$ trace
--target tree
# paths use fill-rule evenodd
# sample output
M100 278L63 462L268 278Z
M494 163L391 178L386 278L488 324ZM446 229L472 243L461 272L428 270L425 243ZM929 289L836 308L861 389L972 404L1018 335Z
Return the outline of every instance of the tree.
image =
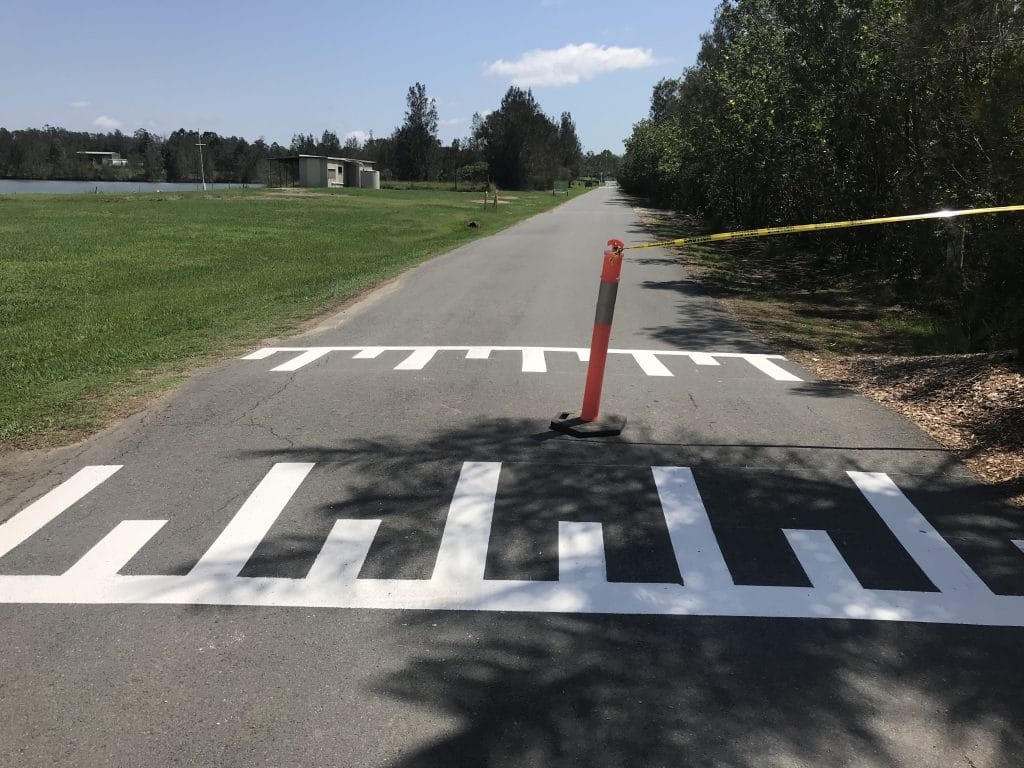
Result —
M331 156L337 157L342 154L343 147L336 133L332 131L325 130L316 148L316 154Z
M435 100L428 97L424 85L418 82L409 88L407 96L407 108L403 125L396 130L393 136L397 177L404 180L426 180L434 176L434 165L439 144L437 137L438 125L438 117Z
M361 150L362 146L358 138L354 135L350 135L346 139L344 144L341 149L343 156L348 157L358 157Z
M144 178L148 181L164 181L166 174L163 155L158 137L154 136L144 129L138 129L133 136L136 144L136 152L141 162Z
M560 118L557 141L558 141L559 159L561 165L568 173L571 179L579 176L583 156L582 147L576 132L576 126L569 112L563 112Z
M655 121L663 120L673 115L679 104L680 100L679 92L682 80L665 77L654 86L651 102L649 118Z
M289 151L294 154L304 154L311 155L318 154L316 140L312 134L300 134L293 135L290 144Z
M653 88L649 119L636 123L621 165L620 181L626 189L695 214L713 216L719 225L742 228L802 221L867 218L886 212L997 206L1024 198L1024 8L1018 0L819 0L726 0L719 6L712 30L704 36L696 65L676 79L662 80ZM825 262L863 280L865 287L933 313L946 325L947 346L966 350L1018 345L1024 334L1024 221L1019 217L975 217L951 231L936 225L876 228L820 236L816 241ZM952 239L959 242L957 259L947 256Z
M491 113L480 123L474 136L480 147L495 182L501 187L517 189L544 188L550 185L558 174L560 155L558 126L542 112L531 91L512 86L506 93L498 109Z

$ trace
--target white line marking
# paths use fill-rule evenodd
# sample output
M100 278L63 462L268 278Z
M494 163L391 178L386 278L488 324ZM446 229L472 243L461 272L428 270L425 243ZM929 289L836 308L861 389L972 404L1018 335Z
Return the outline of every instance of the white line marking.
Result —
M573 522L559 521L558 534L559 582L575 582L591 584L607 582L607 570L601 522Z
M695 364L703 366L719 366L721 365L711 354L699 352L692 352L689 356Z
M439 582L479 581L483 579L495 500L501 466L500 462L464 462L449 509L432 578Z
M191 576L236 576L248 561L299 486L313 467L314 463L278 463L273 466L190 573Z
M645 352L635 351L632 355L646 375L656 377L672 377L673 373L660 361L654 352Z
M670 538L685 586L695 590L717 590L728 589L734 586L734 581L722 554L691 470L685 467L652 467L652 471L668 529Z
M1012 543L1020 549L1023 554L1024 552L1024 539L1020 540L1012 540Z
M103 465L99 466L87 466L0 525L0 557L4 556L109 478L120 469L122 465Z
M907 613L899 607L888 604L884 598L878 598L881 593L864 589L843 558L831 537L826 531L784 529L783 532L813 586L814 611L820 615L833 616L837 614L851 619L870 618L894 621L906 619Z
M385 347L368 347L361 350L354 355L353 354L353 359L376 359L385 351Z
M522 353L522 372L527 373L546 373L547 369L544 350L537 348L523 348Z
M492 352L519 352L524 358L524 372L546 372L546 366L542 369L539 364L530 361L539 361L548 353L573 353L582 362L589 362L590 349L577 347L443 346L398 346L362 347L282 347L262 348L240 359L261 360L279 352L299 353L295 359L270 370L275 371L294 371L330 352L345 351L354 352L353 359L372 359L387 351L404 351L410 353L394 370L421 370L440 351L464 351L466 359L490 359ZM780 355L674 350L649 350L609 349L608 354L633 356L647 375L664 377L673 375L660 359L664 357L688 357L699 366L720 366L719 358L743 359L775 380L784 381L803 381L770 361L787 359Z
M101 577L116 575L168 521L162 520L133 520L121 522L97 544L65 572L65 576L76 578Z
M941 592L965 593L969 595L990 595L991 591L949 544L911 503L886 474L851 471L847 473L869 502L924 573Z
M337 520L312 566L306 578L313 583L323 585L352 583L357 578L380 524L381 520Z
M435 347L424 347L416 349L400 363L394 367L394 370L422 370L433 358L440 349Z
M265 359L279 351L275 348L263 348L239 358L243 360L260 360Z
M807 530L783 529L784 534L812 584L815 588L835 591L848 590L862 590L860 583L843 558L828 533L822 530Z
M751 355L744 357L749 363L772 378L779 381L803 381L799 377L795 376L771 361L765 356Z
M204 559L207 565L184 576L125 576L115 573L159 528L161 521L127 521L119 525L62 576L0 575L0 603L228 605L443 610L519 611L523 612L859 619L969 625L1024 627L1024 599L974 588L935 592L863 589L827 533L820 531L784 530L813 587L734 586L723 560L689 469L673 467L652 468L685 583L608 583L601 526L595 523L559 523L559 581L484 580L483 576L500 465L496 463L465 463L454 494L432 580L362 579L356 578L379 521L338 520L306 579L235 576L308 469L309 465L275 465L228 526L237 536L222 536ZM958 586L969 569L914 510L885 475L850 473L874 498L905 546L914 558L922 558L926 573L943 587ZM953 579L934 576L953 569Z
M330 352L331 348L311 348L287 362L276 367L270 370L277 372L284 372L295 371L324 356Z

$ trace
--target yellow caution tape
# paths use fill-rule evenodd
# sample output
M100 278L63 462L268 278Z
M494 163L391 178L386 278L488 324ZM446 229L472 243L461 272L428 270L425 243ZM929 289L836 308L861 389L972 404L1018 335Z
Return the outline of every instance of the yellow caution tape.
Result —
M636 244L625 246L624 250L642 249L674 245L676 246L787 234L819 231L932 219L946 219L964 216L1013 212L1024 212L1024 205L1007 206L949 211L945 210L928 213L879 218L774 227L684 237L672 240Z

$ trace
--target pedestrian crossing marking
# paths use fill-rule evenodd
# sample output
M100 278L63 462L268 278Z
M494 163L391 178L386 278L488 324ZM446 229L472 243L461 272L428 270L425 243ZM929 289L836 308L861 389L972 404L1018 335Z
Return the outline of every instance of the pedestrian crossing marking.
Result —
M892 480L885 473L849 472L851 479L929 579L941 592L948 593L985 594L989 589L901 492Z
M483 580L490 532L492 527L494 504L500 470L500 462L465 462L462 468L450 506L433 575L434 580L447 583L475 582Z
M607 584L607 567L604 548L602 524L595 522L578 522L558 521L559 583Z
M313 469L314 463L276 463L243 504L239 511L192 569L191 574L201 577L223 576L234 577L242 570L305 477Z
M715 535L691 470L685 467L653 467L652 472L666 522L671 543L684 583L701 590L721 590L733 587L734 583Z
M437 352L464 352L466 360L491 360L493 352L515 352L521 354L521 373L547 373L547 354L573 354L582 363L589 362L589 349L564 347L456 346L343 346L339 347L265 347L243 356L243 360L264 360L276 354L292 354L290 359L271 368L271 372L294 372L331 353L353 351L352 360L376 359L388 351L409 353L392 369L400 371L421 371L436 358ZM608 349L608 354L631 356L645 375L653 377L671 377L675 375L665 364L663 358L687 357L697 366L720 366L723 359L742 359L773 380L798 383L802 379L774 362L787 360L783 355L744 353L671 350Z
M683 583L609 583L602 524L595 522L558 522L558 581L486 580L484 575L501 465L497 462L465 462L454 490L431 579L371 579L358 577L381 520L337 519L305 578L243 577L238 575L313 467L314 463L275 463L193 569L184 576L118 574L165 524L164 520L123 520L61 575L0 575L0 603L123 604L179 604L500 611L850 619L1024 627L1024 596L995 595L884 473L847 472L850 480L936 587L937 592L867 589L861 584L826 530L783 529L783 534L812 586L806 587L735 585L689 467L653 467L652 473ZM120 466L87 466L0 526L0 544L6 554L116 473ZM1024 539L1012 541L1024 554Z
M7 521L0 525L0 558L5 555L23 542L121 469L121 464L107 466L88 466L80 470L70 478Z

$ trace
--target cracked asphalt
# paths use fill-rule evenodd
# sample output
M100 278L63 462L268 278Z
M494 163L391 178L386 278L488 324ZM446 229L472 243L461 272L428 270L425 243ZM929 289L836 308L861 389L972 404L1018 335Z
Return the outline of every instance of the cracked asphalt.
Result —
M608 582L684 586L651 467L690 467L733 583L798 591L817 587L784 531L825 531L862 587L884 593L936 594L935 570L888 530L846 473L887 473L939 539L995 596L1024 597L1024 530L1019 513L903 418L780 359L774 362L797 381L774 379L742 357L658 357L672 375L648 375L630 354L610 357L603 409L629 417L619 438L577 441L547 429L554 414L579 408L585 365L571 352L545 352L545 372L527 371L525 348L587 348L605 240L648 238L627 202L608 186L416 268L302 336L252 346L385 348L375 356L335 350L293 371L273 371L298 353L229 360L195 373L176 393L81 445L0 459L0 522L9 521L87 466L121 465L121 469L0 557L0 765L7 766L757 766L1020 766L1024 745L1024 629L964 621L971 600L953 597L942 621L769 616L774 590L748 615L647 615L570 605L452 609L431 592L432 608L387 607L388 595L432 579L464 462L501 464L481 581L556 584L565 568L563 529L592 544L596 521ZM702 292L668 253L654 249L626 255L612 339L613 349L739 355L772 354ZM128 577L187 577L277 464L313 465L230 575L210 580L206 599L89 601ZM377 607L336 607L317 593L290 604L273 596L307 579L340 520L380 522L356 566L363 587L378 579ZM167 521L134 549L108 547L109 574L86 557L124 521ZM424 366L396 370L414 347L512 348L469 359L466 351L439 350ZM52 585L85 557L79 593ZM27 582L33 599L10 597Z

